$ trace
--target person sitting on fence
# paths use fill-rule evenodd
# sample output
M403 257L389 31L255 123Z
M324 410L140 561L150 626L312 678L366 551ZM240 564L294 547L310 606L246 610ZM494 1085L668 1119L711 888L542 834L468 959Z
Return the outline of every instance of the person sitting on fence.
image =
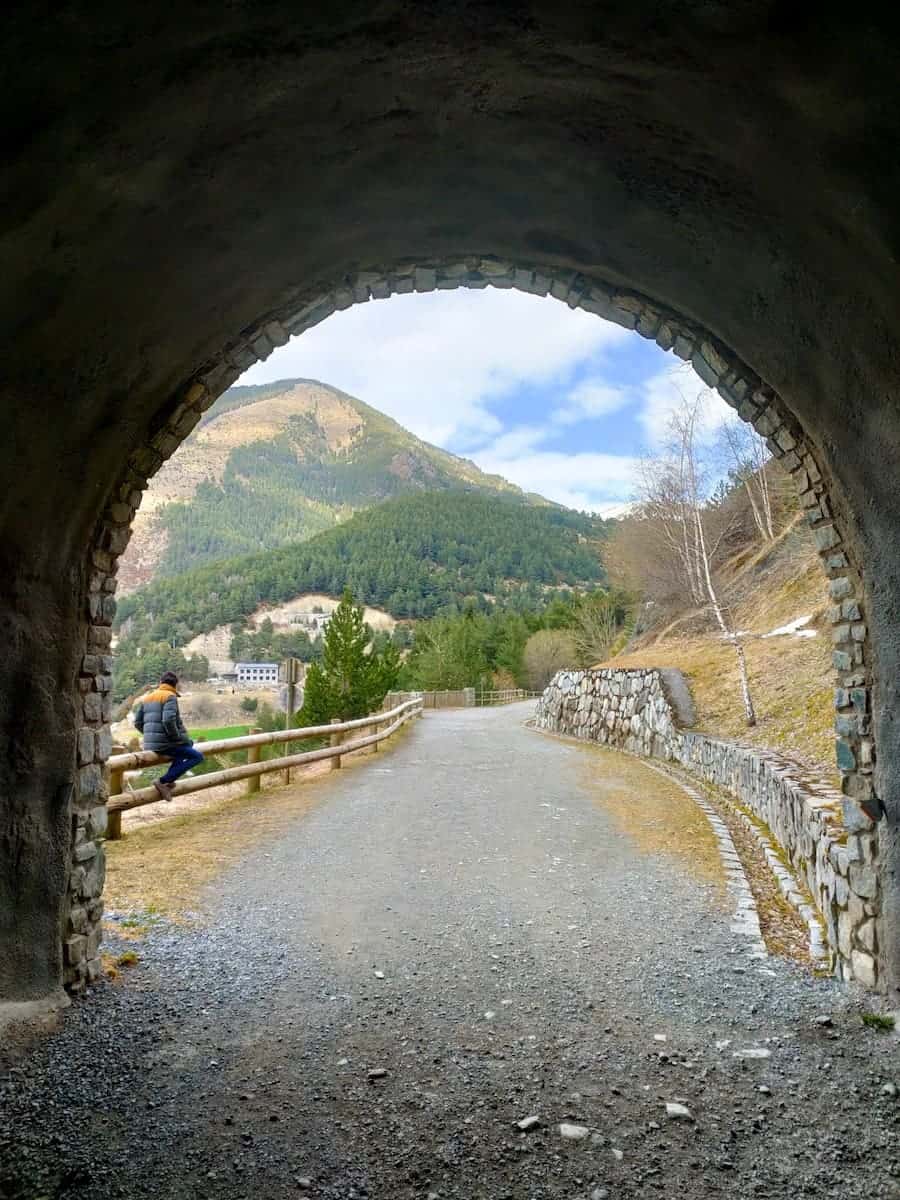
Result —
M195 749L181 718L178 702L177 677L173 672L166 672L161 678L159 686L141 699L136 710L134 721L136 729L142 734L144 751L151 751L171 760L171 765L162 777L152 784L162 800L171 801L176 780L203 761L203 755Z

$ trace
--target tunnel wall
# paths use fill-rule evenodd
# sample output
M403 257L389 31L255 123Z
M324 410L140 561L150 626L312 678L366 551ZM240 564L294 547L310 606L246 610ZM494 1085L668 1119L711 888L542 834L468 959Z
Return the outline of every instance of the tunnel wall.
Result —
M726 789L768 827L799 877L805 883L822 918L836 975L871 989L880 988L879 954L882 940L877 828L852 807L845 820L841 794L823 782L810 780L809 771L783 756L685 729L665 671L656 670L601 669L558 673L540 698L535 718L536 727L644 756L678 763L705 781Z
M268 314L229 345L215 361L200 365L194 378L175 396L148 442L129 456L97 528L89 554L89 585L84 599L85 645L78 685L83 697L83 717L78 737L80 764L72 819L75 830L63 937L66 987L78 992L99 973L99 906L82 894L83 855L92 852L90 881L103 878L103 848L94 832L101 824L97 813L109 794L102 765L109 753L111 662L109 655L117 559L128 544L131 522L150 478L196 426L205 410L253 364L338 310L397 294L493 286L552 298L632 330L692 365L696 373L764 437L772 454L793 477L830 581L838 690L838 759L850 821L866 821L855 802L872 795L875 754L871 727L872 693L861 574L832 508L815 447L778 396L730 350L697 325L641 295L592 276L487 257L470 257L451 261L404 262L382 270L368 270L339 278L330 289L299 295L292 305Z

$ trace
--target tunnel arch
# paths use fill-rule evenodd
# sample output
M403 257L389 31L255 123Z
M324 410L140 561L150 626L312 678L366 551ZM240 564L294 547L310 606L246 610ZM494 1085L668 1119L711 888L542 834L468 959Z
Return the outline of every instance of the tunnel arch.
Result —
M775 441L789 439L819 540L839 575L841 654L864 680L867 711L842 710L854 755L851 791L873 778L887 816L878 826L883 937L878 956L885 987L900 987L900 512L900 216L891 166L900 136L895 31L834 8L803 21L784 3L682 6L667 0L601 6L566 0L517 6L399 0L298 10L295 3L152 6L136 36L132 11L107 4L88 14L58 6L41 13L15 0L4 28L4 200L0 215L0 298L6 342L0 386L0 475L0 802L0 996L28 1000L57 990L65 969L75 990L95 971L102 884L103 762L108 750L110 643L116 564L144 483L196 423L203 406L274 340L353 294L417 288L415 270L435 271L435 287L463 279L512 287L511 267L548 280L566 300L586 300L657 338L674 320L724 388L746 386L743 402Z
M150 441L132 455L113 492L90 547L91 568L84 608L90 620L79 680L86 690L78 742L80 760L75 844L69 884L69 913L64 937L66 986L76 993L96 976L103 847L98 847L93 871L78 858L103 822L105 787L102 768L112 742L102 698L111 685L109 653L117 560L128 544L130 526L147 482L196 426L205 410L253 364L339 310L396 295L454 289L496 287L552 298L632 330L693 366L698 376L764 437L773 456L794 479L829 584L836 687L837 764L842 777L845 828L870 833L875 825L859 806L861 801L881 807L873 788L875 745L870 719L874 682L869 664L862 580L851 542L835 514L815 447L780 397L711 334L644 296L583 273L552 271L483 255L445 261L405 261L385 271L371 270L341 277L334 286L269 313L227 346L217 360L203 365L181 388ZM870 945L856 939L855 927L840 970L851 979L851 952L856 951L860 980L870 987L884 981L885 965ZM880 898L876 893L857 923L878 921ZM836 939L839 913L835 911L831 936ZM875 951L885 944L876 934Z

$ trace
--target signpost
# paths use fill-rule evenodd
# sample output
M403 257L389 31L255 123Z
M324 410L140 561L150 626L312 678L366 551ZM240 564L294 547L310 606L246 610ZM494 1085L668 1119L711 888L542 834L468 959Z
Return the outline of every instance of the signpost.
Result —
M284 728L289 729L293 727L294 712L296 704L296 688L301 679L302 666L300 660L291 656L283 662L281 672L283 681L287 686L287 696ZM288 767L285 771L285 783L290 783L290 770Z

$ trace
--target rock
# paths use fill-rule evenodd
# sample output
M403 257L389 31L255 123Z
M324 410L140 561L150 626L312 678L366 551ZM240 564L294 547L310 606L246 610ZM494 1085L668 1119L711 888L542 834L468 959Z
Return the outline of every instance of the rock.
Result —
M385 977L384 972L378 970L374 970L374 975L376 979L383 980Z
M671 1119L692 1121L693 1117L690 1111L684 1104L672 1102L666 1102L665 1106L667 1116Z
M881 1087L881 1094L890 1098L897 1098L898 1094L898 1086L892 1082L888 1082Z
M829 1028L833 1026L833 1019L828 1015L821 1015L816 1017L814 1023L818 1026Z
M529 1131L541 1125L541 1118L535 1114L527 1117L523 1118L516 1122L516 1126L520 1131L525 1132Z
M368 1080L375 1080L387 1077L388 1071L383 1068L372 1068L367 1073Z
M310 1177L295 1177L295 1185L302 1190L309 1190L312 1186L312 1181Z
M740 1059L767 1059L771 1057L771 1052L768 1048L751 1047L733 1051L732 1057Z
M608 1200L609 1194L608 1189L597 1187L591 1193L591 1200Z
M876 965L872 956L854 948L851 955L851 964L854 978L865 988L874 989L877 983Z
M624 1157L624 1153L619 1149L613 1148L611 1152L613 1157L617 1162L621 1162Z
M564 1122L559 1125L559 1132L562 1137L567 1140L582 1140L588 1137L590 1132L589 1128L585 1126Z

